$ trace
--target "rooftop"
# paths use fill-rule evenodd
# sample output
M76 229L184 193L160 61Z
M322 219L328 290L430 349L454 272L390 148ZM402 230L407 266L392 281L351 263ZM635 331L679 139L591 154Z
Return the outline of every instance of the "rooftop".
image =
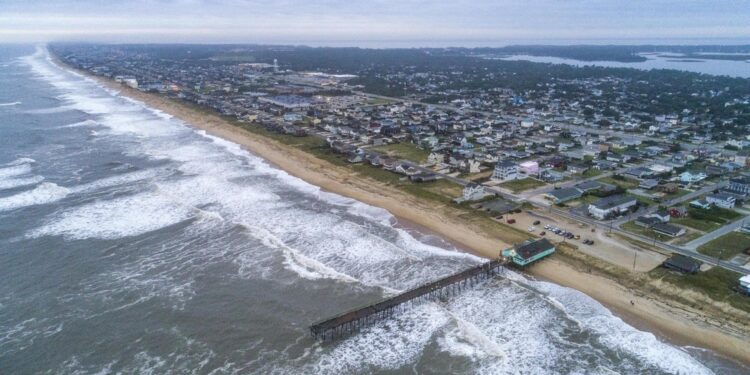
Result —
M619 206L630 202L635 200L635 198L625 195L615 195L613 196L605 197L591 204L599 209L603 210Z
M532 242L527 242L515 248L517 255L524 259L528 259L542 252L554 247L554 246L547 238L543 238Z

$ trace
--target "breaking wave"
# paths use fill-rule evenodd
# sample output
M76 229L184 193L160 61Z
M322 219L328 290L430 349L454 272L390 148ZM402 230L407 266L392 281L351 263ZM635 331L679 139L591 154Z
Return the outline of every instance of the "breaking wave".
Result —
M0 198L0 211L6 211L36 205L53 203L64 198L69 194L70 190L59 186L53 183L45 182L32 190L23 192L4 198Z

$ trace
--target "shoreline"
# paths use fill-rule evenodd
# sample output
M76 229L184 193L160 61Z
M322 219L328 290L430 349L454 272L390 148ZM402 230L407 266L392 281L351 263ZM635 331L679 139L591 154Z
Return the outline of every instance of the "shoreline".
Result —
M461 249L485 258L495 258L501 249L510 245L497 236L451 215L451 207L424 200L371 178L360 176L344 167L333 164L312 154L234 125L219 115L198 110L176 100L157 94L142 92L74 68L54 59L56 63L92 79L124 96L140 101L152 108L168 113L193 128L235 143L267 161L271 165L320 188L389 211L405 227L415 226L426 230ZM747 335L732 334L725 329L720 329L708 322L709 317L695 310L680 306L672 301L660 301L659 297L631 289L602 274L589 273L562 257L553 257L529 268L527 272L537 278L580 291L602 304L616 316L635 328L653 333L662 340L681 347L687 345L709 349L724 357L738 361L745 366L750 365L750 348Z

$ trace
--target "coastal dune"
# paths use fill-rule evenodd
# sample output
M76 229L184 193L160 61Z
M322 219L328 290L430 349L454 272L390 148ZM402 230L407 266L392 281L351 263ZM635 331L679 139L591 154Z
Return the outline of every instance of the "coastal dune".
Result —
M328 191L388 210L398 218L425 228L471 252L487 258L496 258L501 250L510 246L498 235L461 219L451 207L420 199L396 188L370 178L355 175L347 168L335 165L303 151L233 125L218 115L205 112L160 95L141 92L102 78L77 71L126 96L174 116L190 126L238 144L292 175ZM606 306L624 320L635 327L651 331L677 344L704 347L745 363L750 363L750 350L747 327L731 326L695 309L661 300L653 296L636 292L604 276L563 258L552 257L530 268L531 274L546 280L581 291Z

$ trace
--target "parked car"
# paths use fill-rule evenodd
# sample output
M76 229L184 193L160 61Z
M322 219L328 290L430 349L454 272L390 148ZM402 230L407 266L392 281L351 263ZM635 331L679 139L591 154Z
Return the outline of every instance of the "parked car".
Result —
M535 221L531 224L535 225L539 225L540 223L540 221L538 220Z
M513 224L517 221L514 219L510 219L506 222L509 224Z
M540 234L541 236L545 236L546 234L546 232L545 231L541 231Z

